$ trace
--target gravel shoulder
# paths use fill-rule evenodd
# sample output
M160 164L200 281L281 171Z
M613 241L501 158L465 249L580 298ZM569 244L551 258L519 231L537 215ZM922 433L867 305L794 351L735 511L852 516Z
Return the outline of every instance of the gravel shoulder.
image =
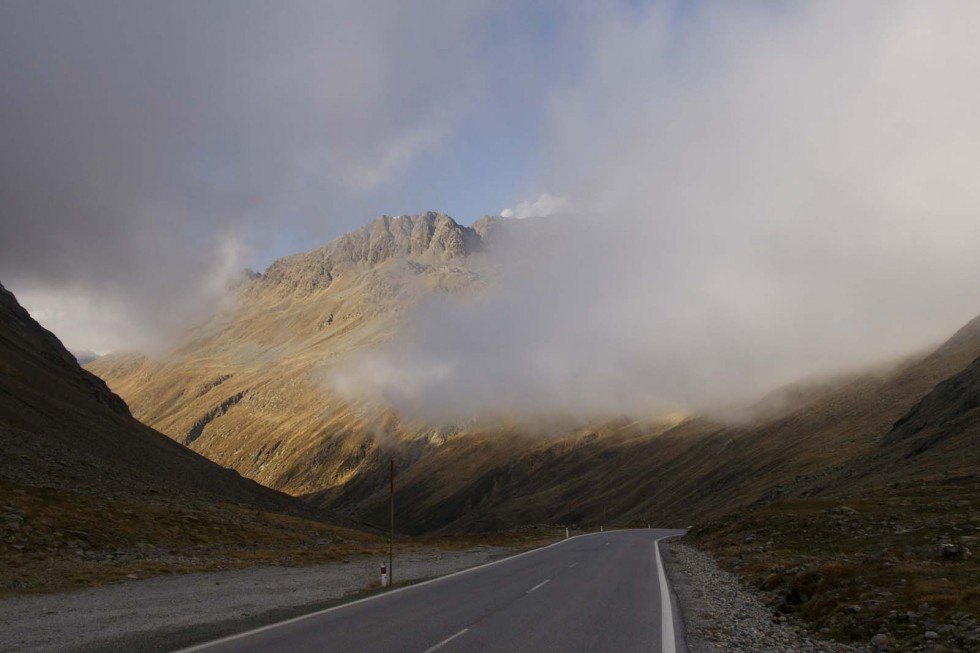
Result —
M718 567L711 557L699 550L675 540L664 542L661 548L668 577L680 604L684 623L687 646L690 653L739 653L749 651L760 653L799 651L818 653L841 653L861 650L831 642L819 640L803 627L795 623L774 621L772 613L757 596L742 587L734 576Z
M160 577L68 593L0 600L0 652L100 651L155 652L172 650L335 605L376 590L381 557L366 556L314 567L261 567L241 570ZM409 553L395 556L396 580L401 584L440 576L512 555L518 551L504 547L478 547L465 550Z

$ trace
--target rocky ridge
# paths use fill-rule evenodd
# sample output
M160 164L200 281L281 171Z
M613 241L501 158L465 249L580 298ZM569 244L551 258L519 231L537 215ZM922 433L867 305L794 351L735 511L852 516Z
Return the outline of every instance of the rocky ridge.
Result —
M419 215L382 216L362 228L344 235L323 247L304 253L285 257L274 262L263 275L264 285L292 288L301 293L312 293L329 287L335 278L357 265L375 266L393 259L409 259L421 262L439 264L462 258L481 249L488 225L494 218L487 218L479 226L467 227L458 224L448 215L432 212Z

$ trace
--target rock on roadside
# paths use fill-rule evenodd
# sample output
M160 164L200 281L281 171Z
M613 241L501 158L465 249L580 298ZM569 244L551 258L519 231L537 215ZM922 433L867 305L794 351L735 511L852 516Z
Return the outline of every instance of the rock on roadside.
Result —
M755 595L742 587L734 576L718 567L710 556L676 540L661 544L668 575L680 603L685 625L687 643L690 653L719 653L726 652L783 653L790 651L821 653L855 652L860 650L840 644L817 639L812 633L795 624L774 622L772 613Z

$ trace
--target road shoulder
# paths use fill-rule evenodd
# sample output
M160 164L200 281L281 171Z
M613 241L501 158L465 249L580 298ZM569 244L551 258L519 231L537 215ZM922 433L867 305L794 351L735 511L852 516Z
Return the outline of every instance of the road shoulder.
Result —
M723 651L753 651L759 653L770 653L790 651L809 651L815 653L843 653L855 650L836 643L819 640L805 629L795 624L775 622L771 613L758 597L740 585L736 578L718 567L712 558L703 552L678 540L669 540L662 543L661 549L667 576L680 605L688 650L692 653L719 653Z
M144 652L167 651L273 623L354 600L376 591L380 559L373 556L311 567L262 567L239 570L160 577L68 593L0 600L0 651L37 652L57 651ZM399 578L405 582L417 582L506 558L520 551L505 547L477 547L453 551L417 552L396 556L395 563Z

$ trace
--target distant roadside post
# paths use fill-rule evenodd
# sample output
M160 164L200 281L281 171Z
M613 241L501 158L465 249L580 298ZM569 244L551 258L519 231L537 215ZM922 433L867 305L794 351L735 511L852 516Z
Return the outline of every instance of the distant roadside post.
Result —
M393 550L394 528L394 489L395 469L393 457L390 461L390 523L389 546L388 573L388 582L389 586L393 584Z

